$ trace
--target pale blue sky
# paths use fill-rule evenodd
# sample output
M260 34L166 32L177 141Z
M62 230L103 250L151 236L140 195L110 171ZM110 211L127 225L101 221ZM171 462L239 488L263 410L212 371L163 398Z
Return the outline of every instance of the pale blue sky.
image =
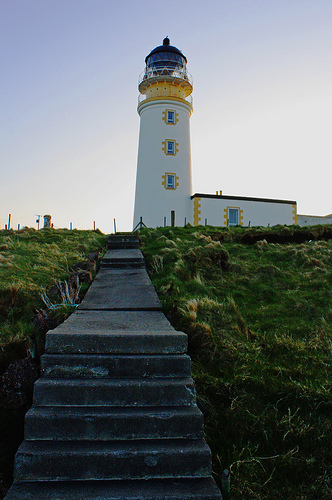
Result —
M191 121L193 192L215 193L219 189L225 194L297 200L299 213L325 215L332 212L332 202L330 192L332 153L331 149L332 85L332 0L184 0L180 1L86 0L0 0L0 55L1 67L0 90L0 216L2 229L11 212L13 228L18 224L35 226L36 214L51 213L55 227L66 227L91 228L94 220L103 232L112 232L114 217L119 230L131 230L132 224L139 125L137 111L137 78L144 68L144 57L167 36L188 58L188 68L194 79L194 112Z

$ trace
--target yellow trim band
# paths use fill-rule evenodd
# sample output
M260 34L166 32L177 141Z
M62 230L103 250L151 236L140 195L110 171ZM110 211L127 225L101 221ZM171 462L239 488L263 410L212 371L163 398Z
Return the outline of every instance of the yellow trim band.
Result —
M200 211L201 205L201 198L194 197L194 226L198 226L201 220L200 214L201 216L201 209Z
M193 89L192 85L186 80L178 79L176 80L172 79L171 81L157 78L159 79L150 80L150 79L142 81L139 85L139 92L149 97L164 96L175 96L179 97L184 98L188 96L192 93Z
M228 226L228 210L226 207L224 210L224 226Z
M243 223L243 210L239 209L239 225L241 225L242 227Z
M293 216L293 220L295 225L299 224L298 223L297 209L297 205L295 204L292 205Z

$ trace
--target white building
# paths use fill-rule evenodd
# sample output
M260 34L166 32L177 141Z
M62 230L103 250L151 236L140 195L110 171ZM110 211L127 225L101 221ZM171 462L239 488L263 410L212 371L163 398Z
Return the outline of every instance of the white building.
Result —
M332 224L332 214L330 214L325 216L305 215L298 215L297 222L300 226L316 225L327 224Z
M297 206L295 201L282 200L259 198L232 196L225 196L220 193L215 195L205 194L195 194L192 196L193 206L193 225L200 225L225 226L239 225L246 226L272 226L278 224L284 224L288 225L297 224Z
M133 228L143 223L147 227L170 226L183 226L187 223L195 225L229 226L233 225L256 226L290 225L295 224L306 225L310 223L328 223L332 221L331 216L323 217L301 216L297 214L297 201L222 195L221 191L214 194L192 194L192 182L189 120L193 110L192 101L192 79L186 68L187 60L180 50L170 44L170 40L166 37L161 45L152 50L145 60L146 66L139 79L139 98L138 111L140 118L140 128L137 171Z

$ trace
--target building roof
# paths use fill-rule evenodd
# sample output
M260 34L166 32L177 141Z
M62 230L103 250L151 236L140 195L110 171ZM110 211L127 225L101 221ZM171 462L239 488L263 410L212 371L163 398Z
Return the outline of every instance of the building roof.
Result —
M163 45L158 46L151 51L145 59L145 63L147 64L148 59L153 55L161 53L169 53L176 54L184 58L184 59L187 64L187 60L180 50L175 47L170 45L170 41L168 37L166 37L163 41Z
M206 194L196 193L191 196L191 199L198 197L201 198L209 198L231 200L248 201L261 202L268 203L272 203L289 204L296 205L297 203L296 201L286 200L272 199L264 198L250 197L234 196L228 195Z

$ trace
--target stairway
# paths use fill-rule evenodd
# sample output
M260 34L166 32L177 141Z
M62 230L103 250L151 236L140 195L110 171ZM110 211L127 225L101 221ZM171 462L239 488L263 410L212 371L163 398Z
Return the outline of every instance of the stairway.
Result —
M188 336L173 329L161 311L160 302L146 272L137 236L115 236L109 237L109 249L101 262L101 269L78 309L62 324L47 334L46 353L42 357L42 376L35 384L33 406L26 415L25 438L15 457L14 482L5 500L81 500L221 500L221 495L211 475L211 454L203 436L203 417L196 404L194 383L190 376L190 359L186 353Z

